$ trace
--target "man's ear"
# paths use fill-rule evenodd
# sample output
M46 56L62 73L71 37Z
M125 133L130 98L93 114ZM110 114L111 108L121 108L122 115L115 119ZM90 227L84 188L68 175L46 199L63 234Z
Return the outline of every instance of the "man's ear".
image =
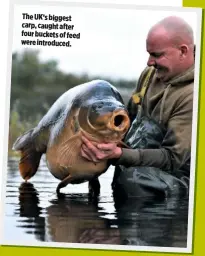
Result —
M186 56L188 52L188 46L184 44L180 46L180 51L181 51L180 55L182 58Z

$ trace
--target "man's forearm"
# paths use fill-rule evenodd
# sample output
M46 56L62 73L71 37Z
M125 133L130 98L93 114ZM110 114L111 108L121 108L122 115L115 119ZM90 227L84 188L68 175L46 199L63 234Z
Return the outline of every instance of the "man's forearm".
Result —
M167 150L165 149L127 149L123 148L121 157L117 160L115 164L118 165L123 165L127 167L136 166L149 166L156 167L162 169L168 170L171 169L171 158Z

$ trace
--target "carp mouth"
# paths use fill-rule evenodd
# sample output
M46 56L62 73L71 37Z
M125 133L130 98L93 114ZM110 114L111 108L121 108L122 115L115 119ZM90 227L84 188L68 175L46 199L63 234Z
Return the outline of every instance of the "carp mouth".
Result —
M94 126L87 117L87 121L90 128L99 135L103 137L103 139L109 142L110 141L118 141L122 139L122 138L129 128L130 124L130 120L127 113L124 109L120 108L118 108L112 112L108 112L100 115L96 118Z
M116 132L120 132L124 134L128 129L130 125L130 121L128 116L125 110L115 110L109 121L107 125L107 128L111 130Z
M114 119L114 126L118 126L117 127L121 125L123 121L124 118L123 115L117 115Z

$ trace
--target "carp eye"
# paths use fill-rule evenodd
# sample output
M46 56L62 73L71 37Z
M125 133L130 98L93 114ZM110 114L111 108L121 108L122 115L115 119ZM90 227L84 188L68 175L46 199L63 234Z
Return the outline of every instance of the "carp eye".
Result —
M97 109L101 109L104 105L104 102L102 101L97 103L96 102Z
M99 109L101 109L103 107L103 103L99 103L101 104L98 104L96 108Z
M115 127L116 126L120 126L122 124L124 117L121 115L117 115L116 117L115 115L114 122Z
M92 108L93 110L97 110L102 108L104 104L103 102L98 102L94 104L93 104Z

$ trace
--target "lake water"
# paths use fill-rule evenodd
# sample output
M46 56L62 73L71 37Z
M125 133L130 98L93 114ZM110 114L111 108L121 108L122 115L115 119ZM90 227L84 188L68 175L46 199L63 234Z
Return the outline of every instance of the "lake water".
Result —
M18 163L16 158L9 158L8 164L6 194L4 210L4 218L3 225L4 231L3 240L8 244L8 242L21 244L35 241L48 242L80 243L93 244L106 244L168 247L179 247L183 248L187 246L188 199L184 198L180 200L174 199L158 201L148 200L133 198L128 200L117 207L112 195L111 184L114 170L111 166L109 170L100 177L101 191L98 202L93 202L88 200L88 183L76 185L68 185L60 191L65 193L65 198L58 199L56 195L55 190L59 181L51 175L46 166L44 159L42 159L38 172L28 183L24 183L18 171Z

